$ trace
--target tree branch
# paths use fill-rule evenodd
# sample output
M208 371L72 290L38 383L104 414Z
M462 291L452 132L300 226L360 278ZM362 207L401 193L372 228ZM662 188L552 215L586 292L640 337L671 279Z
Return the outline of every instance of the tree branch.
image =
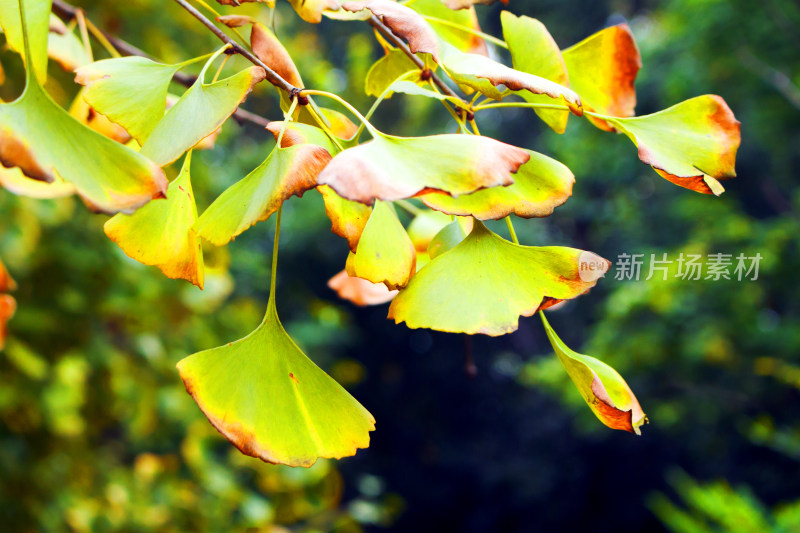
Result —
M97 30L109 41L113 47L123 55L132 56L137 56L155 60L154 58L134 45L98 28ZM53 0L52 7L52 12L67 23L76 17L79 9L61 0ZM244 122L249 122L262 127L266 127L270 123L269 119L245 110L240 107L234 112L233 116L240 124ZM187 87L191 87L195 83L197 78L192 75L177 72L174 76L175 81Z

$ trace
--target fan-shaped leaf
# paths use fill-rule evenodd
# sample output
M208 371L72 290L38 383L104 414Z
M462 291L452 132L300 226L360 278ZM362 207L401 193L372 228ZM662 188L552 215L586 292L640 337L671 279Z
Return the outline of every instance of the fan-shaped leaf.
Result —
M344 269L334 276L328 282L328 287L335 291L340 298L347 300L356 305L361 306L379 305L390 301L396 295L398 291L388 289L384 283L374 283L358 277L350 276Z
M43 83L47 80L47 56L49 24L51 8L51 0L3 0L0 4L0 25L10 48L23 56L27 69L32 64L38 80ZM24 1L26 27L23 31L19 3ZM31 59L29 65L24 49L27 35Z
M502 11L501 18L504 38L509 48L514 69L523 72L536 75L566 87L570 86L567 68L558 46L543 24L537 20L526 16L516 16L507 11ZM546 109L535 109L536 114L555 131L562 134L565 130L569 114L565 111ZM548 96L532 94L524 90L518 94L529 103L551 103Z
M179 361L178 368L187 390L213 425L242 452L270 463L309 467L320 457L337 458L353 455L358 449L368 447L369 433L376 427L373 416L336 382L310 360L297 346L281 326L272 298L264 320L256 330L244 338L224 346L197 353Z
M420 14L405 5L389 0L360 0L344 2L342 6L346 11L358 12L366 9L379 18L395 35L404 39L408 42L409 48L413 53L428 53L439 63L439 38L433 29Z
M384 202L377 201L359 239L356 251L349 254L346 265L346 270L349 275L359 277L375 283L384 283L390 290L405 286L415 271L416 254L414 246L391 206Z
M195 225L195 229L201 237L218 246L225 244L259 221L267 220L283 202L293 195L302 196L304 192L317 186L316 178L321 169L330 159L329 153L321 147L308 144L302 144L284 148L275 148L263 163L244 178L224 191L201 216Z
M454 220L442 228L431 240L427 250L430 260L432 260L453 248L463 241L467 234L458 222Z
M715 95L704 95L683 102L660 112L639 117L609 119L610 123L626 135L637 145L639 158L645 163L650 165L664 178L678 185L698 192L719 194L724 190L717 180L723 180L735 177L735 159L740 140L740 125L723 99Z
M456 198L440 193L432 193L421 196L421 200L431 208L450 214L462 216L470 215L482 220L499 219L511 214L526 218L550 216L555 208L563 204L571 196L574 179L572 172L563 164L553 159L529 150L530 160L519 168L512 185L484 189Z
M259 67L250 67L228 78L209 84L204 83L205 73L222 49L207 62L196 81L158 123L142 146L141 153L163 166L176 160L179 156L219 128L244 100L254 85L265 78L265 71Z
M166 200L152 201L131 215L118 214L105 223L104 230L107 236L118 245L130 257L144 264L156 266L169 278L186 280L202 289L204 277L202 246L199 238L192 228L197 218L197 211L190 177L191 151L188 152L179 175L169 186Z
M608 427L640 434L640 426L648 421L632 391L622 377L611 367L598 359L577 353L565 345L553 330L544 315L540 313L548 337L559 359L576 387L595 415Z
M374 133L374 140L343 151L335 156L319 176L319 183L328 185L345 198L371 205L377 199L388 201L411 197L422 192L437 190L456 196L470 193L482 188L513 183L512 175L529 157L526 151L487 137L472 135L447 134L424 137L403 138Z
M641 67L641 60L638 48L627 24L621 24L604 29L563 51L563 57L569 73L570 85L581 97L585 108L590 111L617 117L633 117L636 103L634 84L638 72ZM613 127L606 121L593 117L588 117L593 124L604 130L613 131Z
M393 300L388 313L397 323L404 322L411 328L428 328L443 331L496 336L516 331L520 316L532 316L545 302L574 298L588 291L605 272L611 263L592 253L566 247L532 247L516 245L505 240L490 231L480 222L476 222L470 235L456 247L435 258L415 275L405 289ZM591 261L596 270L581 271L581 265Z
M83 97L85 88L80 91L73 101L69 109L69 113L79 121L98 133L114 140L122 144L128 143L132 137L122 126L110 120L104 115L97 112L87 103Z
M164 115L166 107L168 89L172 78L184 64L171 65L158 63L146 58L134 56L97 61L76 70L76 82L86 87L83 94L85 100L92 108L123 127L141 144L145 142Z

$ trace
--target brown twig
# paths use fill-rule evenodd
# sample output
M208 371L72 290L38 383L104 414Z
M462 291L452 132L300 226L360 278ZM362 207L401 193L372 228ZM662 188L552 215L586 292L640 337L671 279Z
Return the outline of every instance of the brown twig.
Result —
M137 56L155 60L154 58L142 50L132 44L102 30L97 29L115 49L123 55L132 56ZM66 22L68 22L76 18L80 8L71 5L66 3L62 0L53 0L52 7L53 13ZM240 123L249 122L262 127L266 127L270 123L269 119L245 110L239 107L234 113L233 117ZM187 87L191 87L196 81L196 76L179 72L174 75L175 81Z

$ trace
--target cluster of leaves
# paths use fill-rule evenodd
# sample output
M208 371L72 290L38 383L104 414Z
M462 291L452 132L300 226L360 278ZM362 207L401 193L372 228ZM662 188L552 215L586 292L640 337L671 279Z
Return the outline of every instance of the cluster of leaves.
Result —
M592 253L572 248L522 246L516 240L510 215L527 218L548 216L570 196L575 176L562 164L546 156L480 135L475 117L485 110L507 107L532 108L555 132L564 133L570 113L605 131L623 133L637 146L639 158L670 182L698 192L720 194L720 181L733 177L740 127L722 98L713 95L699 96L652 115L634 116L634 81L640 65L639 52L627 25L610 27L561 52L540 21L502 12L503 41L480 32L472 5L442 4L434 0L293 3L301 18L318 23L323 14L336 19L370 21L386 54L367 73L366 92L379 97L365 116L332 92L306 89L289 53L265 24L243 16L219 16L217 20L234 29L250 26L249 47L230 38L214 53L170 65L139 57L111 58L78 66L76 73L84 112L69 114L54 102L43 86L47 66L50 1L19 0L2 4L0 20L10 46L22 53L27 69L25 93L13 102L0 104L0 156L3 185L15 192L44 198L76 193L94 210L115 214L105 225L105 233L130 257L203 288L204 278L202 239L221 247L258 222L276 215L271 291L266 314L260 326L244 339L186 357L177 365L187 389L214 426L244 453L274 463L308 467L321 457L343 457L367 446L375 421L368 411L300 351L281 325L274 302L281 204L314 188L321 192L334 233L346 239L350 250L344 271L329 282L342 296L360 305L391 302L387 316L412 328L495 336L515 331L521 318L588 292L608 269L609 262ZM219 196L198 218L191 180L192 150L206 148L256 84L266 79L279 89L285 118L267 126L277 145L259 166ZM607 426L638 433L646 418L628 385L610 366L567 348L542 316L548 336L562 364L595 414ZM399 138L380 131L368 121L381 102L395 93L434 99L451 111L459 133ZM198 79L167 109L171 80L182 68L204 60ZM231 51L251 55L255 64L219 80ZM487 57L487 43L509 49L513 68ZM506 218L512 242L490 231L482 222ZM339 111L317 105L316 97L335 100L361 122L359 127ZM162 169L183 158L180 173L169 184ZM395 205L415 215L407 229L399 222ZM523 101L493 103L515 95ZM213 78L208 71L224 56Z

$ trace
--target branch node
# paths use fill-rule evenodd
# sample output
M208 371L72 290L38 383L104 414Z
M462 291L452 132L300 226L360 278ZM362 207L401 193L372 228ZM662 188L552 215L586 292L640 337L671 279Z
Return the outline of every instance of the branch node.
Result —
M431 69L430 68L426 68L421 71L420 76L420 80L423 81L427 81L431 79L433 75L433 73Z

